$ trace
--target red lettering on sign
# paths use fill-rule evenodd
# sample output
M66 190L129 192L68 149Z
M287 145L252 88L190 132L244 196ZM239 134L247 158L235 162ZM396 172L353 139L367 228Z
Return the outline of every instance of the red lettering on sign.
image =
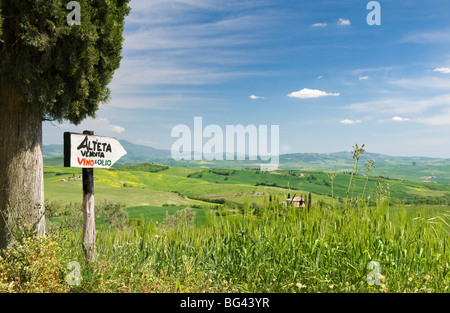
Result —
M77 158L79 165L86 166L94 166L95 162L93 159L88 159L82 158L81 160L78 156Z

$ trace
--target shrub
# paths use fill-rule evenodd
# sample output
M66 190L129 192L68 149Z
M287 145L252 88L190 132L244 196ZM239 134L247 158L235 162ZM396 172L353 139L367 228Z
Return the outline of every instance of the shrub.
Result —
M61 221L62 226L72 230L79 230L83 228L84 221L83 214L83 207L81 203L69 203L71 204L67 205L65 211L66 211L65 215L62 216Z
M236 170L226 169L214 169L210 170L210 172L218 175L228 176L236 173Z
M51 235L46 238L37 237L38 224L26 224L28 212L21 207L19 216L14 216L9 209L7 224L10 239L7 250L0 250L0 293L5 292L62 292L66 291L68 285L64 283L64 263L60 257L62 249L59 246L58 241L53 239Z
M13 246L11 249L0 254L0 293L5 292L65 292L69 290L70 286L64 282L65 272L64 263L59 257L61 249L57 241L50 237L37 239L35 236L26 238L22 244Z
M115 227L119 229L123 229L129 222L129 218L128 213L123 210L124 204L119 202L113 202L105 200L99 204L95 210L96 212L96 217L103 217L105 222L111 226Z
M62 202L62 201L53 200L53 201L46 200L45 203L45 216L48 218L57 217L64 214L64 210L65 208Z
M192 208L187 207L186 209L180 210L176 212L172 215L170 215L166 211L166 216L164 220L161 222L160 227L164 228L168 228L187 227L193 226L196 212L191 209Z
M123 229L129 222L129 218L128 213L122 209L126 206L122 203L118 202L113 202L106 200L95 205L95 219L97 220L102 218L109 225L115 227L119 229ZM61 219L61 226L67 228L71 230L78 230L82 229L84 224L83 209L83 205L80 203L71 203L65 207L65 213Z

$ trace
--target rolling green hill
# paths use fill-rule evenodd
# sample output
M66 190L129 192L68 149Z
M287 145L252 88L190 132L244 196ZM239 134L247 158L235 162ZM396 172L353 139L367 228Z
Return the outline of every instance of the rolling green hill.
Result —
M373 176L401 179L432 184L438 183L443 184L450 184L450 159L445 159L421 157L398 157L366 152L361 155L360 163L362 168L366 160L375 160L375 167L372 172ZM126 148L127 154L113 166L115 168L148 162L152 162L172 167L207 168L222 168L245 169L259 167L259 162L247 160L241 161L206 161L186 160L176 161L172 159L168 150L161 150L142 145L137 145L121 139L121 144ZM285 154L280 156L280 169L293 170L335 172L341 173L351 171L353 165L352 152L339 152L329 154L307 153ZM44 164L48 166L63 166L62 145L43 146Z
M154 172L148 171L148 165L139 167L130 167L138 170L123 169L95 170L95 183L96 197L125 202L127 206L175 204L194 204L200 202L222 203L217 199L225 199L241 203L252 203L263 204L270 194L283 200L288 194L305 195L310 192L314 194L314 200L331 201L331 186L330 181L326 173L318 171L296 171L280 170L273 172L246 169L242 170L217 170L179 167L170 167ZM441 184L429 184L409 181L388 179L376 177L369 177L366 185L366 176L356 176L354 196L375 199L377 192L388 189L392 202L409 204L418 203L438 204L450 202L450 186ZM47 198L68 201L81 201L81 169L51 167L45 166L45 190ZM351 174L338 174L334 180L333 192L335 198L345 198Z

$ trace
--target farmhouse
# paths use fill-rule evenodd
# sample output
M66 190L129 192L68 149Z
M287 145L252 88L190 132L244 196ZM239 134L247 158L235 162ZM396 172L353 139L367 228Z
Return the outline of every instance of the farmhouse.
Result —
M299 207L297 208L303 207L301 208L305 207L305 200L302 195L302 197L289 198L285 200L282 204L284 205L282 206L288 206L292 204L295 207Z

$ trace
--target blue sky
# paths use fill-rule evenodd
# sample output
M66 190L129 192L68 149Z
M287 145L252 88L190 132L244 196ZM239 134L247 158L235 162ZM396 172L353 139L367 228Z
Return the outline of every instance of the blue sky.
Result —
M110 85L113 97L109 103L101 105L95 120L89 119L78 126L44 123L44 144L62 144L63 131L79 132L90 128L99 134L163 149L170 149L176 138L171 138L171 129L178 124L193 125L194 116L202 116L204 124L230 125L280 125L280 153L327 152L349 151L355 143L366 145L368 151L392 155L441 157L450 158L450 2L446 0L381 0L381 26L369 26L365 20L369 12L366 0L321 1L270 0L131 0L131 13L126 20L123 60Z

